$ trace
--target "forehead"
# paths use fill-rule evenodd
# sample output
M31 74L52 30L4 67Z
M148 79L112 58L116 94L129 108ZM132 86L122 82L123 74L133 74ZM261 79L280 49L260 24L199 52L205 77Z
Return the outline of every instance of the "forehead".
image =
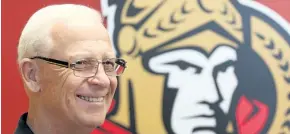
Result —
M99 59L108 58L114 58L115 56L115 54L109 42L102 40L96 40L98 41L92 40L83 40L85 41L80 41L69 44L69 46L66 50L64 54L69 58L95 58Z
M190 47L198 47L202 49L208 53L212 52L216 47L222 44L226 44L235 48L239 47L238 46L235 42L221 35L214 31L208 30L207 30L200 33L190 36L186 38L183 38L177 41L173 41L173 43L164 45L164 47L160 49L165 50L167 50L179 48Z
M206 53L206 51L201 51L201 49L180 49L167 52L165 52L152 58L149 64L152 64L152 66L156 65L158 66L162 64L168 67L168 63L171 63L177 61L184 61L180 63L177 64L184 64L184 62L201 67L207 67L211 68L229 61L236 61L237 59L237 55L236 51L233 47L229 46L220 46L216 48L210 53Z
M53 50L51 55L59 56L66 59L70 57L85 56L95 57L97 58L110 57L114 56L113 48L112 48L108 33L104 26L101 23L97 24L98 23L91 25L93 24L88 25L82 24L69 26L62 23L58 23L53 26L51 31L51 35L53 42Z

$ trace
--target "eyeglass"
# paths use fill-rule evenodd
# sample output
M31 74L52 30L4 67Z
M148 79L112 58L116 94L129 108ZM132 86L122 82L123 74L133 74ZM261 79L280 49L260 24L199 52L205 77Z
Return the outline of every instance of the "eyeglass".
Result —
M126 66L126 62L124 59L116 58L107 59L102 61L98 61L97 59L85 59L77 60L73 62L60 61L60 60L53 59L39 56L36 56L29 59L40 59L45 61L49 63L49 64L53 64L58 66L72 69L75 76L79 77L83 77L87 78L88 77L92 77L96 75L98 70L99 64L102 64L104 68L105 73L109 76L120 76L125 70Z

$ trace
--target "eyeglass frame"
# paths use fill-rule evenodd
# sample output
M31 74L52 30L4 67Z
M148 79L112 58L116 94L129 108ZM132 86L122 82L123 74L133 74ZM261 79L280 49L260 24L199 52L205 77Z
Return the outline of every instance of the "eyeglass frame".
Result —
M74 71L76 70L73 68L72 68L75 64L76 63L72 63L65 61L59 60L51 58L49 58L41 56L35 56L30 58L31 59L39 59L45 61L50 64L56 65L62 67L68 68L73 70ZM121 74L123 74L123 73L125 70L126 67L127 69L126 63L127 63L124 59L118 58L111 58L114 59L121 61L120 62L115 64L118 64L123 67L124 67L124 70L123 70ZM98 67L101 64L105 62L96 60L97 64L96 66ZM89 77L93 77L96 76L96 75L98 71L98 68L94 75L90 76ZM72 73L77 77L82 77L80 76L76 76L75 73ZM105 74L109 76L111 76L107 74L107 73ZM121 75L117 75L115 76L119 76ZM88 77L84 77L84 78L88 78Z

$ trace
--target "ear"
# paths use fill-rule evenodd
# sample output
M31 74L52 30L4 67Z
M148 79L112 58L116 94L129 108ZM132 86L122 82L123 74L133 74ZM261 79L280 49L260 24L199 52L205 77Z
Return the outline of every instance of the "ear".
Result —
M31 92L40 92L40 88L38 76L39 72L38 66L36 65L35 61L34 61L30 59L23 59L20 63L20 71L22 75L24 81L26 85Z

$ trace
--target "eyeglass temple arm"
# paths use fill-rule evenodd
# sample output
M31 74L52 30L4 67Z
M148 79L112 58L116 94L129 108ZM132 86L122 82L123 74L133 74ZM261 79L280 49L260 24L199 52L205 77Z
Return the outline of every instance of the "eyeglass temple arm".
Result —
M29 59L39 59L44 60L51 64L58 65L59 66L68 68L69 67L69 63L64 61L57 60L49 58L38 56L36 56Z
M126 61L122 59L119 59L115 62L118 64L126 68Z

